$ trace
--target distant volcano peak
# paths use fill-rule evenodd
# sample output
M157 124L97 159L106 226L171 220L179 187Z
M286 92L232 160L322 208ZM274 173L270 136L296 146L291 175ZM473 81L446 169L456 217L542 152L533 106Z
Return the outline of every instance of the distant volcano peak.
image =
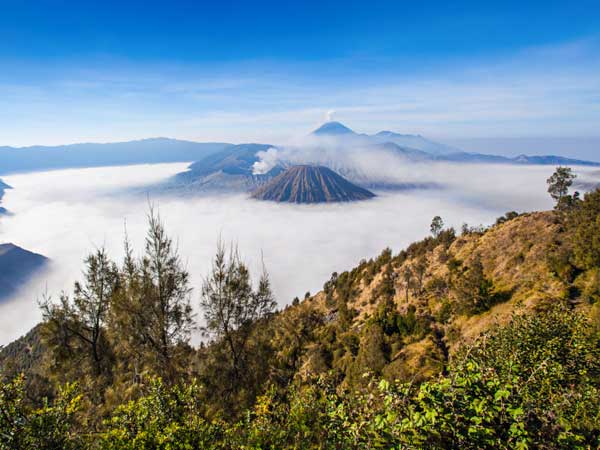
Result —
M302 203L348 202L368 199L374 197L373 193L350 182L327 167L306 165L299 165L290 168L256 191L252 196L257 199L281 202Z
M332 121L322 124L318 129L314 130L312 134L317 135L338 135L351 134L355 134L354 131L347 127L341 123L336 121Z

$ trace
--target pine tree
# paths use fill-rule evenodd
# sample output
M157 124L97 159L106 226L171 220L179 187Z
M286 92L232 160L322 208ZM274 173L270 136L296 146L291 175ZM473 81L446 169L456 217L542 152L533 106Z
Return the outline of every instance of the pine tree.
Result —
M566 209L571 202L572 198L569 198L568 193L570 187L571 187L576 176L569 167L563 167L559 166L552 175L552 176L547 179L548 188L548 192L556 203L555 207L557 210Z
M442 231L444 226L444 222L440 216L435 216L432 220L430 227L431 234L435 237L437 238L440 234Z
M75 282L73 300L63 293L58 304L53 303L49 298L43 301L41 305L44 321L44 332L50 347L54 349L56 358L60 360L73 358L85 360L92 368L95 375L108 371L107 360L111 352L106 333L106 327L112 300L119 288L119 276L116 264L109 259L105 249L101 248L85 259L84 282Z
M244 370L248 356L247 351L247 345L251 332L251 326L256 322L268 316L274 311L276 303L273 297L267 272L264 268L256 290L253 289L248 268L241 260L237 248L231 248L228 257L223 243L219 242L210 273L205 279L202 288L200 305L204 312L205 326L203 330L205 334L224 344L227 349L226 356L232 376L232 384L238 384L244 377Z
M134 259L127 238L125 242L125 259L122 274L123 293L115 304L114 327L113 335L120 336L124 356L147 370L171 380L180 368L181 357L188 349L188 344L194 322L192 308L190 302L191 289L189 285L189 275L182 263L172 240L168 235L158 213L151 207L148 216L148 230L145 242L145 254L139 261Z

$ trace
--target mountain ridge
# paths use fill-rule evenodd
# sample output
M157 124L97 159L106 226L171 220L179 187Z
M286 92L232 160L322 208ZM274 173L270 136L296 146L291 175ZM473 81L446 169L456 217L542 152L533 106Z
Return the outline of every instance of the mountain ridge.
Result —
M513 157L492 154L473 152L466 152L454 147L429 140L418 134L402 134L387 130L381 131L371 135L362 133L357 133L338 121L325 123L315 130L311 134L318 137L327 136L334 137L338 136L348 139L354 139L358 141L369 141L380 144L394 144L399 147L400 152L410 156L411 153L422 152L419 157L426 155L425 159L436 161L479 163L533 164L547 165L564 164L569 165L600 166L600 162L585 160L554 155L527 155L523 154Z
M54 146L0 147L0 174L87 167L101 167L105 166L196 161L211 153L221 150L233 144L225 143L202 143L166 138L149 138L137 140L109 143L85 143Z

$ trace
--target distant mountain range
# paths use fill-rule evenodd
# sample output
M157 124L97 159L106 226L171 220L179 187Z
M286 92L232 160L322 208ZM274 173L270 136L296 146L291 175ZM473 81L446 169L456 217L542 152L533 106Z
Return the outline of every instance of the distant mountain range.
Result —
M219 164L218 159L222 159L224 173L236 167L239 163L227 164L232 155L247 162L254 157L246 153L255 148L269 148L273 146L264 144L248 144L236 145L228 143L216 142L203 143L165 138L152 138L126 142L108 143L87 143L56 146L36 146L19 148L11 147L0 147L0 175L9 173L71 168L137 164L196 161L194 168L198 169L201 162L211 167ZM558 164L600 166L598 162L580 160L551 155L545 156L533 156L521 155L513 158L479 153L465 152L457 148L432 141L420 135L401 134L390 131L381 131L372 135L357 133L339 122L327 122L310 134L317 138L334 138L353 145L379 145L414 160L427 160L456 162L522 164Z
M200 160L208 155L233 145L225 143L201 143L164 138L147 139L125 142L99 144L95 143L88 143L57 146L37 146L21 148L7 147L0 147L0 174L57 169L155 163L184 162Z
M429 155L437 155L455 153L461 152L461 150L450 146L431 141L419 135L401 134L390 131L381 131L373 135L357 133L339 122L334 121L325 123L311 133L313 136L322 137L331 136L351 139L357 142L363 142L371 144L394 144L399 147L413 151L417 150L425 153Z
M351 144L359 145L364 143L381 144L389 149L408 157L412 160L422 160L442 161L462 163L492 163L546 165L571 165L600 166L600 162L588 161L552 155L536 156L521 155L514 157L510 157L478 153L465 152L457 148L431 141L419 135L401 134L390 131L382 131L372 135L357 133L339 122L327 122L312 132L312 136L340 138Z
M6 300L48 264L49 260L43 256L26 250L11 243L0 244L0 301Z
M350 182L327 167L303 165L291 167L277 176L253 193L252 198L279 202L302 203L345 202L370 199L375 196L373 193Z

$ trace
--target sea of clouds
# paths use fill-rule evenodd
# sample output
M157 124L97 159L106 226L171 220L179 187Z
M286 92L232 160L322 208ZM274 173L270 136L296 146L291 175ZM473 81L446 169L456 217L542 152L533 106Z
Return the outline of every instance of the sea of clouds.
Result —
M70 293L74 281L81 278L82 261L86 254L104 245L116 260L121 261L125 226L136 253L142 254L149 201L157 206L168 231L178 244L179 252L190 273L193 286L192 304L197 309L200 286L209 269L219 236L226 242L235 242L247 263L257 274L263 258L271 277L278 304L283 307L296 296L318 291L333 271L351 270L361 259L377 256L387 245L397 252L411 242L427 235L432 217L439 214L449 226L489 224L508 210L525 211L547 209L553 205L546 191L545 181L555 168L547 166L464 165L436 163L419 164L384 160L387 173L397 181L437 183L440 189L375 192L379 195L373 200L346 204L298 205L263 202L250 199L245 194L190 197L146 196L139 187L153 185L185 169L186 164L169 164L65 170L5 176L3 180L15 188L6 193L4 204L14 215L0 218L0 242L11 242L52 259L50 269L34 279L11 299L0 304L0 344L5 344L26 332L41 319L37 301L44 293L57 297L63 290ZM364 162L364 170L375 170L381 163L374 159ZM585 179L594 179L593 170L581 168L576 171Z

